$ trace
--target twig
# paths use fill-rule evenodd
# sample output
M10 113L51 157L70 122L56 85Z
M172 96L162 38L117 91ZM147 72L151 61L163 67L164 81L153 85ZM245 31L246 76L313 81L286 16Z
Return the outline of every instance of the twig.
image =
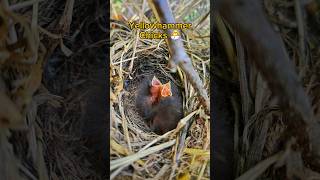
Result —
M208 162L208 160L205 160L202 165L199 175L198 174L197 180L201 180L203 176L205 170Z
M238 69L236 60L235 55L235 50L233 46L231 38L228 32L227 28L224 23L219 14L214 14L214 20L216 24L218 32L222 38L222 42L228 58L229 63L231 67L233 79L237 79L239 75L238 72L239 71Z
M110 176L110 180L114 179L126 166L127 168L127 165L125 165L121 167L114 171Z
M305 60L305 36L304 25L303 18L302 9L301 5L300 0L295 0L295 11L298 24L299 43L299 65L302 72L306 64Z
M122 125L126 139L130 152L132 152L132 148L130 140L130 134L129 136L128 126L127 122L128 122L124 113L123 105L120 103L119 103L119 107L121 115L122 123ZM119 102L122 102L122 100L121 100L123 95L123 91L122 93L120 93L118 101Z
M240 90L242 102L242 111L245 124L249 120L252 110L253 101L252 100L249 89L249 83L247 75L247 71L245 59L244 49L238 36L235 33L236 41L237 56L238 62L239 72Z
M9 9L13 11L14 11L30 6L36 3L42 2L44 0L31 0L29 1L22 2L12 5L10 5Z
M38 13L39 3L37 2L33 4L32 15L31 28L33 37L35 41L34 42L35 45L34 50L36 52L38 52L39 46L39 42L40 42L39 38L38 25ZM37 61L38 57L38 53L34 53L33 60L34 64Z
M177 146L176 151L174 158L174 160L177 165L179 164L179 160L183 151L185 145L185 141L189 127L191 123L191 121L188 121L185 126L184 128L180 134L181 135L177 137L178 142L179 142Z
M134 43L132 58L131 62L130 63L129 70L130 74L133 68L133 64L137 49L139 37L140 31L140 29L137 30L136 39ZM141 17L144 15L143 11L144 13L145 5L145 0L143 0L142 5L142 10L140 12L140 17L141 19L140 20L144 19Z
M203 16L201 20L195 25L194 29L195 29L201 24L209 17L210 13L211 12L208 12L204 15L206 16Z
M236 180L253 180L257 178L268 168L273 164L277 162L284 154L284 152L282 151L262 161L252 168L240 176L241 177L236 178Z
M43 135L41 130L39 126L35 123L36 128L38 137L37 139L38 143L37 149L38 151L38 161L39 175L39 179L43 180L47 180L49 179L48 175L48 171L46 166L45 163L43 151L43 145L44 147L43 140Z
M62 34L61 35L62 38L66 32L67 33L69 31L72 20L72 17L74 5L75 0L67 0L67 2L66 2L63 14L60 19L57 27L54 33L58 34ZM49 41L50 47L48 50L44 59L47 60L48 58L60 43L60 38L58 39L53 39Z
M170 131L160 136L159 136L153 140L149 143L139 150L139 152L143 151L150 147L154 144L165 138L169 136L169 133L170 135L173 131L174 130Z
M171 171L169 178L169 180L172 180L174 178L174 174L177 168L178 167L176 162L173 162L172 168Z
M128 165L141 158L149 155L156 152L169 147L175 144L176 142L176 140L171 140L171 141L155 146L145 150L142 152L138 152L138 153L115 160L111 161L110 164L110 170L112 170L116 169L116 168L127 164Z
M320 132L316 129L320 126L315 120L313 112L309 98L303 88L296 73L293 65L290 61L289 56L286 50L280 35L273 30L264 13L262 6L258 1L252 0L245 0L238 3L234 0L226 0L224 1L218 1L218 11L231 26L239 36L242 42L248 50L249 55L260 72L267 81L269 86L272 91L287 102L295 111L299 113L303 120L307 125L309 129L308 131L313 153L320 158L320 153L318 150L320 149L319 138L317 138Z
M233 94L233 96L231 96L231 102L234 112L235 116L234 120L235 118L234 127L234 152L237 153L239 152L239 142L240 136L239 138L240 126L240 114L239 109L240 109L238 104L236 100L236 98Z
M288 102L303 118L308 124L313 123L313 114L307 93L305 93L287 53L283 43L279 34L276 34L267 20L259 3L252 0L245 0L243 5L237 5L233 0L229 0L220 5L219 11L222 15L234 29L240 37L240 39L247 48L255 64L269 84L269 87L279 95L284 96ZM251 15L254 10L255 16Z
M13 43L17 42L17 34L14 26L12 24L9 28L9 32L10 42L8 43ZM5 7L6 10L9 10L9 4L8 0L2 0L4 1L0 1L0 5L1 3L3 7ZM12 22L11 18L9 21L10 22Z
M208 97L207 93L200 78L198 74L193 67L190 57L187 54L183 46L183 42L180 38L175 40L168 38L167 41L168 46L171 57L169 61L169 67L172 72L176 72L178 66L185 72L187 77L190 81L193 86L199 93L201 103L205 106L208 111L210 110L210 101ZM171 9L167 0L148 0L149 4L150 5L158 20L162 23L175 23L175 21ZM173 30L171 29L167 29L165 30L168 35L172 34Z

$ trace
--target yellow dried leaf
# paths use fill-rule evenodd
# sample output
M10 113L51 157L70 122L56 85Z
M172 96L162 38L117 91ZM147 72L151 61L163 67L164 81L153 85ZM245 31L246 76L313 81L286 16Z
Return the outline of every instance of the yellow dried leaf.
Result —
M129 153L128 149L122 146L113 140L111 140L110 143L111 148L115 151L122 155L128 155Z
M187 180L191 179L191 176L189 172L184 172L186 173L182 173L182 174L178 176L178 180Z
M190 148L186 148L185 150L184 148L184 153L191 154L191 155L206 156L210 156L210 151L208 150L198 149Z
M126 148L119 144L115 141L114 140L110 140L110 147L115 151L122 155L126 155L125 156L133 154L134 153L132 153ZM136 162L142 166L144 165L144 162L141 160L137 160Z

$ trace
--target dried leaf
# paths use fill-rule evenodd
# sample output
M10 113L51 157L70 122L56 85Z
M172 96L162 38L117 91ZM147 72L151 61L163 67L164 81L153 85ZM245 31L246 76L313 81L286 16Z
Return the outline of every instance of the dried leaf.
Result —
M121 145L116 142L117 141L111 140L110 143L111 148L115 151L122 155L130 155L134 153L130 153L130 151L128 149ZM141 160L137 160L137 163L141 164L139 165L144 165L144 162Z
M111 140L110 143L111 148L117 152L122 155L126 155L130 153L129 152L128 149L122 146L113 140Z
M191 179L191 176L189 172L186 172L182 174L178 177L178 180L187 180Z
M185 150L184 148L184 153L191 154L191 155L206 156L210 156L210 151L208 150L198 149L190 148L186 148Z
M118 99L116 95L115 95L111 89L110 90L110 100L114 103L118 103Z

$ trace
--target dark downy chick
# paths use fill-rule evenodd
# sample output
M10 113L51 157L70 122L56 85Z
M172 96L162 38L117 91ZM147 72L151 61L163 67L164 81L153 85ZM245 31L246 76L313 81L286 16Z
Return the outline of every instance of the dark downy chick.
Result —
M179 88L172 83L169 82L163 85L155 76L153 78L149 77L145 77L139 84L139 89L137 93L136 100L136 106L140 115L146 122L150 126L151 130L158 134L163 134L175 128L182 117L183 117L181 91L180 93Z

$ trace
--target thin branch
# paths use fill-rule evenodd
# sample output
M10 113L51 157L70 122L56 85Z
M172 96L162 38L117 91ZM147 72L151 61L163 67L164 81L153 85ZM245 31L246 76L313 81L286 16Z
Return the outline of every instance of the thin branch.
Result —
M303 73L303 68L304 70L306 64L305 59L306 61L305 50L306 50L305 43L305 34L303 18L303 14L301 5L300 0L295 0L295 11L298 24L299 43L299 64L300 68L302 71Z
M44 0L31 0L29 1L22 2L12 5L10 5L9 9L13 11L14 11L24 8L31 6Z
M277 95L290 105L296 112L300 114L304 122L307 124L311 147L312 151L320 158L320 140L317 138L320 133L317 129L320 125L315 120L309 97L304 90L293 65L290 61L290 59L280 35L274 31L271 25L265 16L263 8L259 1L253 0L245 0L241 1L231 0L226 0L222 1L218 1L218 10L220 14L230 25L239 36L242 43L248 50L249 55L251 59L268 83L270 89Z
M171 57L168 65L172 72L176 72L178 66L185 72L187 77L193 86L199 93L201 103L205 106L208 111L210 110L210 101L205 88L198 74L193 67L192 62L190 58L187 54L184 48L183 43L181 39L175 39L168 38L167 41L168 46ZM176 23L172 13L171 9L167 0L148 0L149 4L156 16L158 20L162 23ZM168 35L172 34L173 30L171 29L166 29L165 31Z

